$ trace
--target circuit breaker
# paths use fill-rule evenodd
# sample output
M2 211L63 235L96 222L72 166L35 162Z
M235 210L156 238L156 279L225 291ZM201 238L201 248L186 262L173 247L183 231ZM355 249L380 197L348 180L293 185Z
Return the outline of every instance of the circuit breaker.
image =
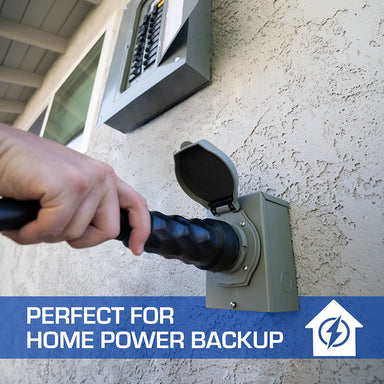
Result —
M208 84L210 76L210 20L211 0L131 0L124 12L108 77L104 96L98 120L100 124L104 123L123 132L128 132L140 126Z

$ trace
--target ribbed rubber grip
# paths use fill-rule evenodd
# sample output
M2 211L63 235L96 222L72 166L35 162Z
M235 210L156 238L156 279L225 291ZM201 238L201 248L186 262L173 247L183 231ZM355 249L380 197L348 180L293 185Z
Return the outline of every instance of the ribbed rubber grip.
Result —
M179 216L167 216L159 212L150 212L151 218L151 233L145 245L145 251L158 254L169 259L178 259L187 264L192 264L201 269L216 272L228 271L234 265L239 253L240 245L238 236L232 226L225 222L211 219L202 220L198 219L189 220ZM35 201L19 201L3 197L0 201L0 231L19 228L36 218L40 207L39 203ZM120 221L121 229L117 239L123 242L127 247L131 230L128 219L127 211L121 210L121 217Z
M169 259L178 259L187 264L192 264L201 269L216 272L230 270L238 256L240 247L238 236L233 228L226 222L210 219L201 220L197 219L189 220L180 216L167 216L159 212L151 212L151 233L145 245L145 251L151 253L155 253ZM128 223L128 215L122 213L121 218L121 232L117 239L122 241L127 247L131 229Z

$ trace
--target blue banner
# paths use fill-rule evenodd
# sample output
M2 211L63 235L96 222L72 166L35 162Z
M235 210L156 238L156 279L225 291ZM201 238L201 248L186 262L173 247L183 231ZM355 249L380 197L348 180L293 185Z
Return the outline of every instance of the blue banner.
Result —
M0 297L0 358L117 358L121 359L194 358L304 359L313 358L384 358L384 297L299 297L300 308L299 312L279 313L265 313L210 309L205 307L205 298L201 297Z

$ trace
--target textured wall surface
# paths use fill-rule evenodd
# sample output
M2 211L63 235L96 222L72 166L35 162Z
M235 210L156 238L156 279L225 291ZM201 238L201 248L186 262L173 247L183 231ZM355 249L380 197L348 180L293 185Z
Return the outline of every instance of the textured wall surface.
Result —
M133 133L125 135L105 126L95 130L88 154L112 165L118 174L146 197L150 208L169 214L203 217L206 212L182 192L174 175L172 155L184 140L208 139L230 156L237 167L241 194L262 190L289 201L299 295L384 295L384 173L383 168L384 128L384 2L377 0L213 0L212 19L212 81L209 86ZM64 244L21 247L1 238L0 247L0 294L5 295L205 295L205 276L201 271L154 255L133 256L117 242L110 242L91 249L76 252ZM251 360L55 361L0 361L1 383L210 383L214 384L279 383L384 383L384 361L346 360Z

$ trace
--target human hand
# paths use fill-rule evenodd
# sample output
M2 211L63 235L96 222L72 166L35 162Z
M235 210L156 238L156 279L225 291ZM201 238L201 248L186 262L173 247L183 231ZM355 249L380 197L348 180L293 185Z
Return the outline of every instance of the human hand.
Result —
M74 248L91 247L107 240L116 238L120 230L120 207L128 211L129 223L132 228L129 243L130 248L134 254L141 254L150 232L150 216L144 198L117 176L109 165L95 160L56 143L16 129L0 125L0 196L22 200L39 200L41 206L37 219L17 230L2 233L20 244L30 244L42 242L55 242L66 241Z

